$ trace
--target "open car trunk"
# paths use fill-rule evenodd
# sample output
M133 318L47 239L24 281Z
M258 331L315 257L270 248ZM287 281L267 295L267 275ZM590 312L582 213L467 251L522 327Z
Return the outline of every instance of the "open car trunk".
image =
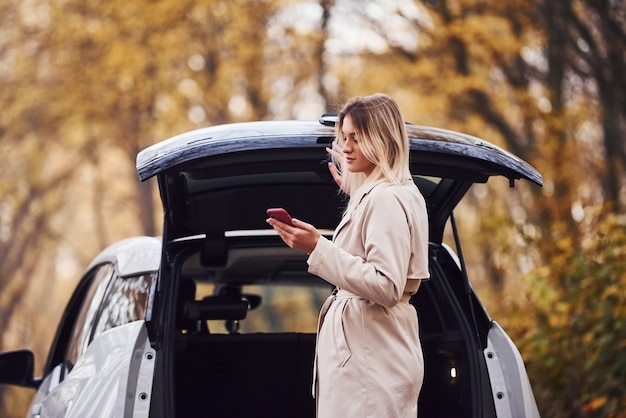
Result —
M330 146L334 135L332 117L318 122L261 122L227 125L190 132L149 148L138 155L137 168L142 181L157 175L165 213L162 263L148 327L151 342L157 350L151 416L280 417L315 417L315 404L311 394L317 311L333 287L307 272L306 255L288 249L265 223L267 207L284 207L294 216L332 234L346 204L327 170L325 147ZM444 229L454 208L474 182L486 182L492 175L503 175L513 182L523 178L541 185L541 175L520 159L482 140L449 131L408 125L411 147L411 172L426 201L429 215L430 265L431 279L423 283L411 302L417 308L425 362L425 377L419 403L419 417L487 417L496 415L483 353L491 321L471 289L458 260L442 243Z
M174 416L257 417L315 417L315 402L311 395L315 338L314 325L322 297L330 293L331 288L318 283L303 270L291 270L289 276L300 276L303 281L312 281L307 286L289 291L306 293L300 307L277 309L272 313L259 313L256 308L247 312L246 318L241 319L239 332L228 333L228 322L241 317L235 310L236 300L214 304L193 287L202 287L205 279L195 274L186 275L179 289L178 312L176 330L170 337L171 358L169 364L172 379ZM425 373L419 404L419 417L477 417L472 411L481 407L483 417L496 416L489 390L484 390L480 380L488 381L485 363L480 361L482 354L471 324L466 320L469 307L461 272L447 250L437 245L431 245L431 280L425 282L410 302L416 307L420 320L420 333L424 355ZM191 299L212 307L205 312L209 325L195 321L203 315L192 314L182 306ZM309 317L300 330L284 325L290 318L303 314L292 310L308 310ZM483 309L477 309L477 318L480 328L486 332L490 321ZM274 319L275 326L282 329L276 333L272 328L259 325L272 319L272 315L286 315L284 321ZM248 320L255 322L250 329L243 329ZM230 289L243 285L230 283ZM265 315L262 321L256 320L258 315ZM198 281L190 285L190 276Z

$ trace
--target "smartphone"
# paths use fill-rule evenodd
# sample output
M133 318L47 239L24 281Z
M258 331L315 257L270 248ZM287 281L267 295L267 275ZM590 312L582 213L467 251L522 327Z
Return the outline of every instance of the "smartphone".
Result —
M289 225L293 225L291 216L289 214L285 209L281 208L269 208L271 209L267 209L267 215Z

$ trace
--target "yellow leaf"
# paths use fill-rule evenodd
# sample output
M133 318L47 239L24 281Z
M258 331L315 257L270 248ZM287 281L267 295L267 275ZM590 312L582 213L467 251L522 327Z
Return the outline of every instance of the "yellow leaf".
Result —
M605 405L607 401L607 397L597 397L599 398L595 398L591 401L585 405L582 408L584 412L590 412L595 411L599 409Z

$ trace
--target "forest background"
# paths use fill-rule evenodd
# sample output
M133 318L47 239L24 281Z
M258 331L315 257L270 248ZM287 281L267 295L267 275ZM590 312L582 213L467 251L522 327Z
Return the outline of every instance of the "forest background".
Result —
M159 235L162 212L155 182L139 183L134 162L139 150L184 131L210 125L244 120L317 119L324 111L335 110L350 96L384 92L396 97L410 122L462 131L500 145L533 164L544 175L544 188L520 182L513 190L503 178L473 188L456 213L472 284L491 315L502 324L522 352L542 417L626 417L626 217L626 3L620 0L257 0L0 0L0 351L28 347L36 353L36 371L40 373L58 321L76 283L91 258L110 243L134 235ZM33 390L0 386L0 417L25 416Z

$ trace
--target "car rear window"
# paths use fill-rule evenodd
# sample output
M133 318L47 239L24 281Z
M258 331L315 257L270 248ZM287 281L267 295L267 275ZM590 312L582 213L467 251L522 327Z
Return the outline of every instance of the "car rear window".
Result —
M252 333L259 332L268 333L291 332L315 333L316 329L319 310L324 301L332 291L332 286L321 281L317 285L298 286L294 284L279 284L245 285L241 287L241 292L245 295L255 295L261 297L261 304L248 311L246 318L239 322L239 333ZM208 331L213 334L230 332L226 320L207 320ZM196 298L200 300L207 296L215 294L217 290L215 284L198 284Z

